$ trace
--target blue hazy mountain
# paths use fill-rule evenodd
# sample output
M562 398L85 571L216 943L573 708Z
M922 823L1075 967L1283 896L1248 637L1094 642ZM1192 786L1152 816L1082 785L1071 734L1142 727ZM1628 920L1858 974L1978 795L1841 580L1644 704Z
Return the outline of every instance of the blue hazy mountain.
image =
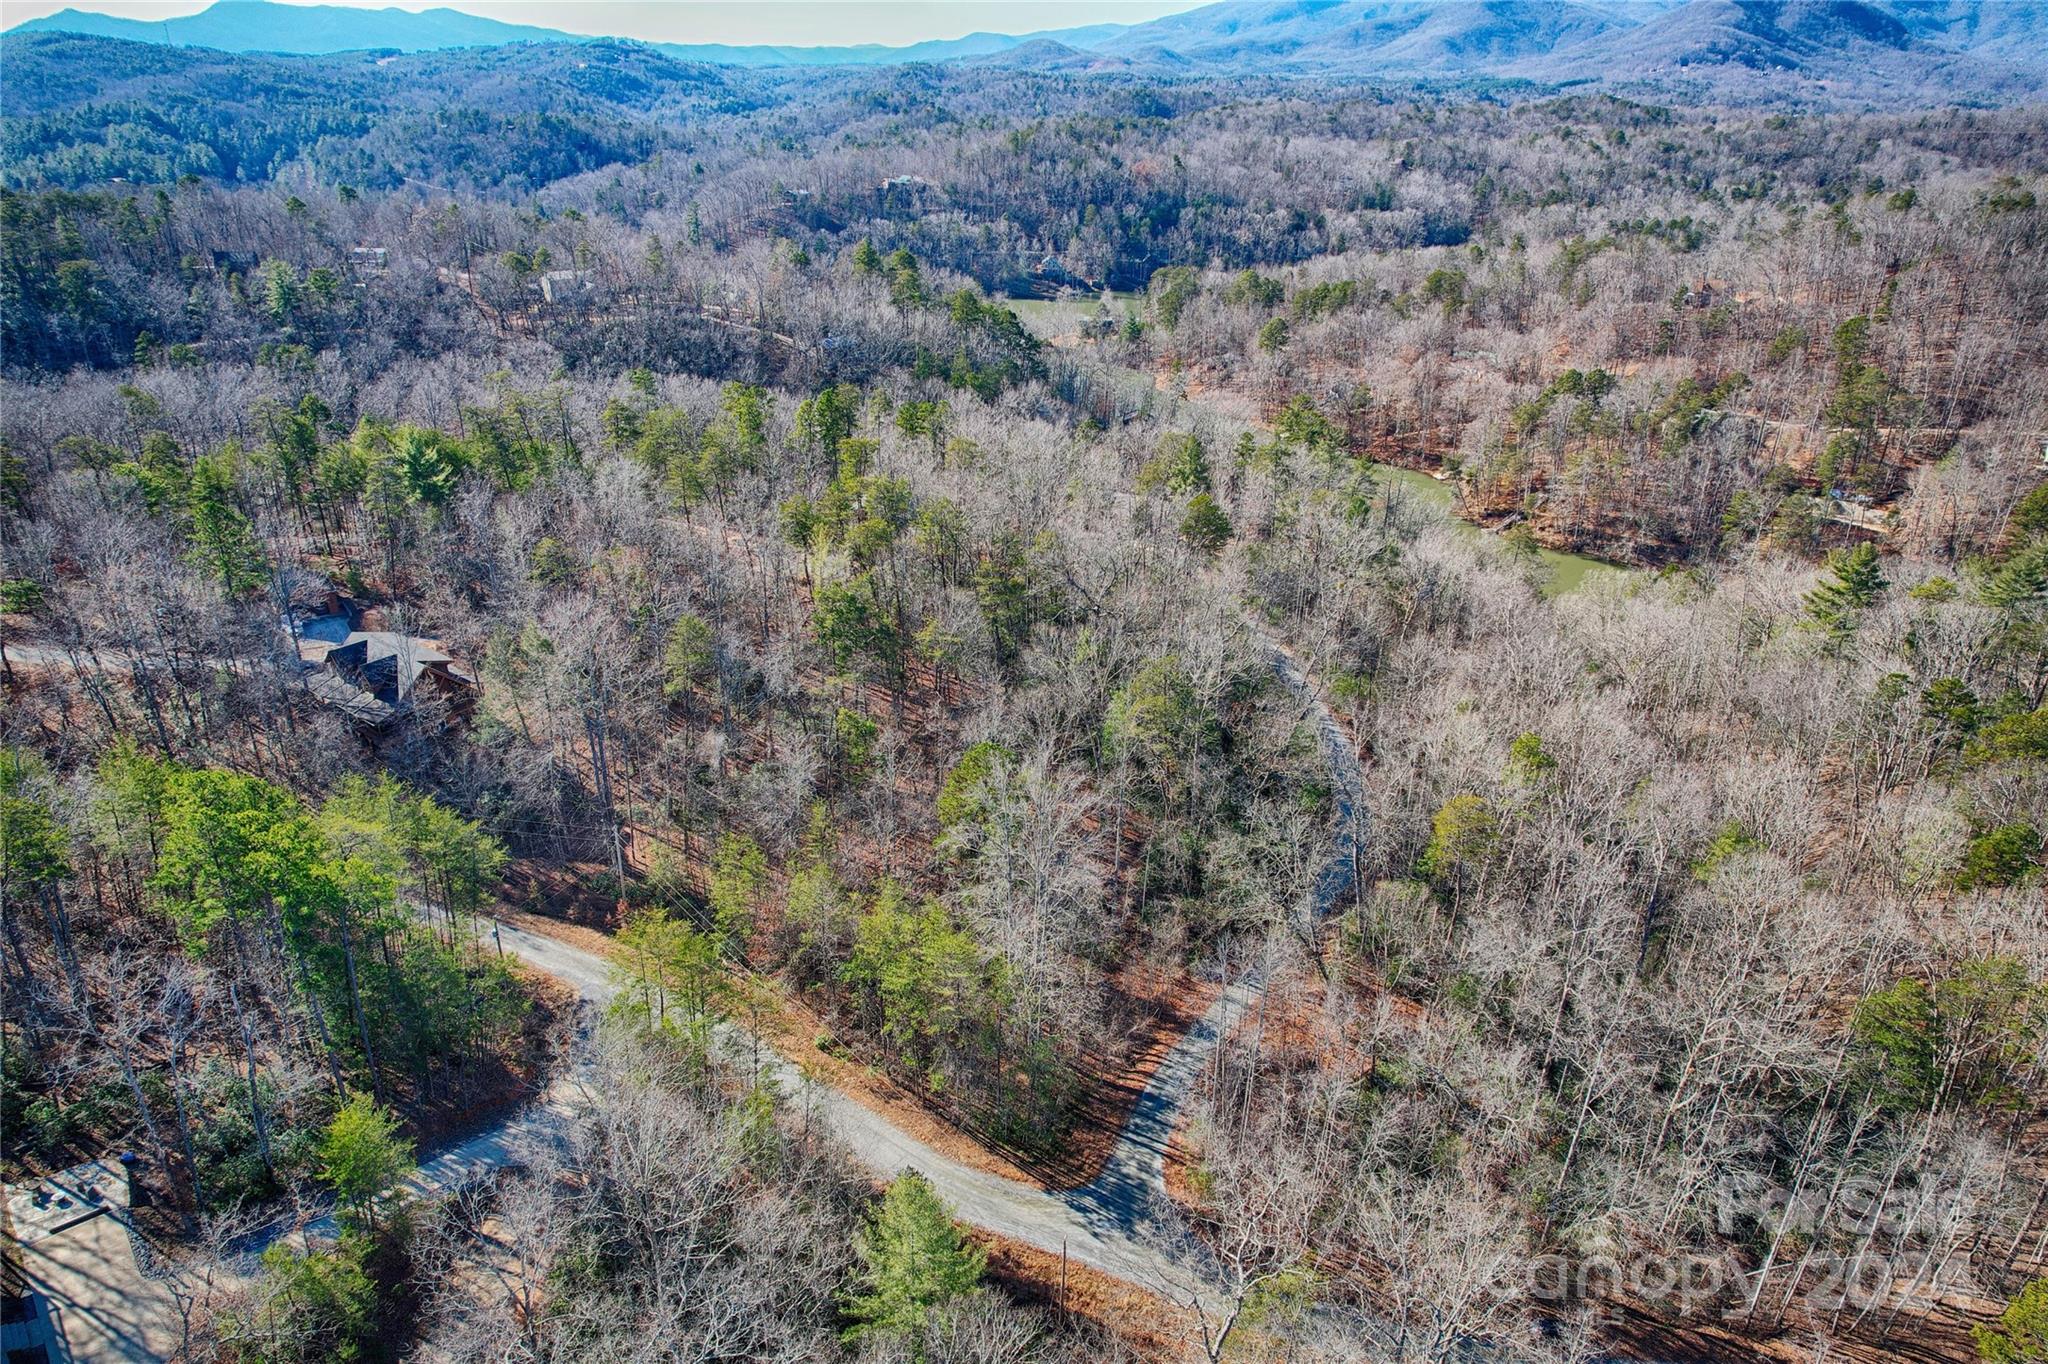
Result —
M200 47L231 52L273 52L312 55L364 49L396 49L406 52L570 39L570 35L539 27L507 23L446 8L412 12L392 8L375 10L329 5L291 5L262 0L218 0L205 10L189 16L153 21L117 17L71 8L13 26L9 33L65 32L159 44Z
M1229 0L1133 26L1088 46L1127 58L1170 55L1205 66L1361 75L1518 76L1536 80L1624 78L1637 71L1723 64L1833 76L1857 74L1871 58L1904 64L1942 54L2041 72L2048 69L2048 5L2039 0Z
M1102 51L1128 57L1171 54L1205 64L1307 67L1351 73L1367 68L1378 73L1456 73L1568 47L1639 21L1628 6L1584 4L1555 0L1230 0L1132 27L1097 44ZM1644 5L1643 16L1657 12Z
M2048 82L2048 0L1227 0L1139 24L1107 24L1026 34L980 33L898 47L662 43L647 45L676 60L748 68L881 65L914 62L963 62L1004 69L1151 71L1160 75L1275 74L1346 78L1501 79L1545 83L1712 82L1743 95L1814 82L1890 100L1955 94L2002 100L2039 98ZM589 43L593 38L439 9L416 12L281 4L266 0L219 0L193 16L149 23L71 9L14 26L8 33L63 32L241 53L323 54L388 49L414 53L526 43Z
M589 36L475 16L448 7L422 11L276 3L272 0L220 0L191 16L154 21L123 18L72 8L13 26L8 33L61 32L242 53L322 55L359 50L433 51L521 43L589 41ZM973 58L1000 53L1032 41L1050 40L1069 46L1088 46L1120 33L1126 25L1103 24L1037 34L1011 35L984 32L898 47L880 45L820 46L659 43L651 45L682 60L754 67L790 65L866 65Z

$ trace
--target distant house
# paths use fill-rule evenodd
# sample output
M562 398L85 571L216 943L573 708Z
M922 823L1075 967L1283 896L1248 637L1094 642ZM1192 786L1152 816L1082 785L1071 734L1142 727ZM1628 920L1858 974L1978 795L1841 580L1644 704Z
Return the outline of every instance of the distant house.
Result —
M1091 293L1099 291L1103 286L1071 271L1056 254L1046 253L1034 262L1028 259L1022 263L1021 277L1012 281L1011 290L1018 295L1042 298L1054 298L1073 293Z
M1699 278L1695 286L1684 291L1683 300L1685 306L1694 309L1709 309L1729 300L1733 296L1728 283L1723 280Z
M359 613L348 602L332 613L293 621L290 628L305 669L304 681L310 694L362 726L378 730L411 711L423 696L444 699L456 713L465 712L473 702L477 679L429 639L392 631L355 629Z
M580 301L589 293L590 283L586 272L574 270L556 270L543 273L540 278L540 288L544 301L552 305L557 305Z
M944 192L938 184L924 177L911 174L890 176L880 182L875 191L884 209L897 208L923 209L933 206L945 198Z
M380 273L388 270L388 249L381 246L371 246L359 245L351 248L350 257L352 266L359 272L371 272Z

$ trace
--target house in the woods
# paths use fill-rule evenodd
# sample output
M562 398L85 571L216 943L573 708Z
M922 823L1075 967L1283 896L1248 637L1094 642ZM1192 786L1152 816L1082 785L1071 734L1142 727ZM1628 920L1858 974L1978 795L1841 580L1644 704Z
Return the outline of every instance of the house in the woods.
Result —
M1732 292L1727 281L1700 277L1694 286L1682 292L1682 301L1686 307L1694 309L1709 309L1732 299Z
M357 628L363 619L352 603L336 599L324 614L294 618L289 627L305 668L304 681L313 697L363 726L378 730L411 711L424 699L442 700L452 714L465 714L473 702L477 685L475 677L430 639L389 630Z
M539 279L539 287L545 302L552 305L563 305L585 301L591 292L591 280L586 272L578 270L554 270L542 273Z
M1022 261L1016 274L1010 280L1007 287L1015 297L1058 298L1072 294L1099 292L1104 286L1069 270L1056 254L1046 253L1034 261L1027 257Z
M902 174L886 178L879 183L875 191L880 207L885 211L919 211L936 206L946 198L942 188L933 181L914 174Z
M1083 319L1080 324L1080 336L1090 340L1104 340L1112 338L1118 333L1121 324L1118 318L1110 309L1106 295L1104 301L1098 304L1094 312Z

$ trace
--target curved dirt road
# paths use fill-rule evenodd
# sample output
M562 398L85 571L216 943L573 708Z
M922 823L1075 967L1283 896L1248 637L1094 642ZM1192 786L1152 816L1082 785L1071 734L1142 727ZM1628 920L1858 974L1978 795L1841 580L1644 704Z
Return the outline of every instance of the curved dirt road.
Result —
M1261 987L1255 972L1227 987L1165 1057L1138 1098L1099 1176L1074 1190L1048 1191L971 1168L930 1147L845 1094L813 1086L808 1097L815 1113L860 1160L881 1177L912 1168L930 1180L962 1221L1076 1261L1133 1284L1184 1299L1209 1281L1198 1254L1160 1218L1166 1150L1184 1105L1214 1048L1243 1012L1256 1004ZM1334 843L1309 892L1291 915L1296 932L1308 933L1352 887L1364 830L1364 779L1352 744L1292 653L1261 632L1275 674L1304 704L1316 725L1320 749L1333 781L1337 826ZM521 1138L550 1131L576 1106L578 1086L574 1076L560 1079L541 1101L513 1119L427 1160L408 1187L419 1196L438 1194L508 1162ZM548 937L501 923L493 929L504 950L576 988L583 999L601 1006L614 994L609 964L602 957ZM755 1045L741 1029L728 1023L719 1032L724 1051L745 1065L759 1049L762 1069L792 1096L809 1086L796 1066Z

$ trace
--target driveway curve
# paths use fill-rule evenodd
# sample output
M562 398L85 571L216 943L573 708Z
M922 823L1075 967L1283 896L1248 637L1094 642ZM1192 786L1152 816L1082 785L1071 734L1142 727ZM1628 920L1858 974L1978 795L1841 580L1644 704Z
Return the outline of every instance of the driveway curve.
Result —
M964 1222L1070 1259L1140 1287L1182 1298L1208 1282L1198 1254L1164 1216L1166 1152L1184 1107L1217 1045L1259 998L1264 985L1255 971L1223 988L1206 1012L1176 1043L1140 1093L1100 1174L1085 1187L1053 1192L972 1168L936 1150L844 1093L814 1087L812 1109L859 1160L881 1177L913 1169L928 1179ZM1290 914L1290 928L1308 935L1353 887L1366 824L1363 774L1353 744L1292 652L1262 631L1257 631L1277 679L1301 701L1316 729L1319 750L1331 778L1336 819L1332 845L1307 893ZM408 1187L419 1196L435 1196L507 1163L521 1139L553 1130L574 1110L581 1088L574 1075L560 1078L544 1098L517 1117L427 1159ZM610 967L604 957L507 923L491 929L502 949L575 988L583 999L601 1007L615 994ZM721 1047L746 1065L759 1052L762 1070L792 1095L810 1085L795 1065L756 1046L736 1024L720 1027Z

